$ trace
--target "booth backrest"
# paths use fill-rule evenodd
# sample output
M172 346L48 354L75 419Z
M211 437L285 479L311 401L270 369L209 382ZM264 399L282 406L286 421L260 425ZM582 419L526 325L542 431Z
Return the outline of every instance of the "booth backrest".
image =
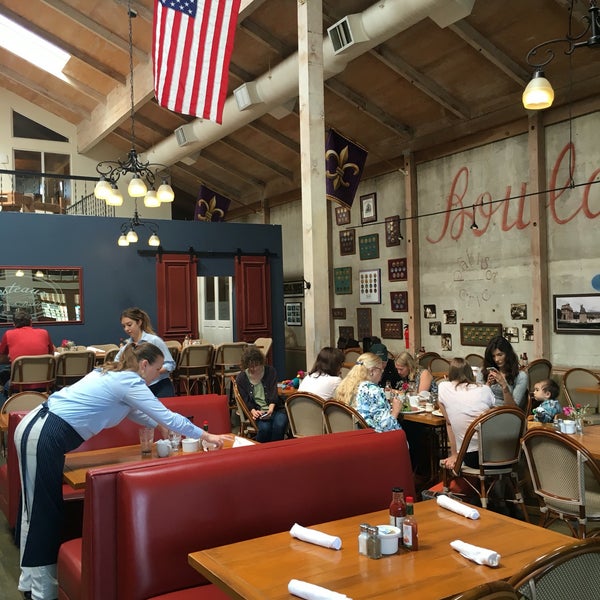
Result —
M118 474L116 491L117 501L117 594L113 597L141 600L202 583L202 578L188 565L187 556L189 552L288 530L296 522L305 526L385 508L389 504L392 486L402 486L408 495L414 495L414 486L404 431L397 431L380 434L367 430L304 438L281 444L276 443L216 453L195 461L181 461L139 469L122 471Z

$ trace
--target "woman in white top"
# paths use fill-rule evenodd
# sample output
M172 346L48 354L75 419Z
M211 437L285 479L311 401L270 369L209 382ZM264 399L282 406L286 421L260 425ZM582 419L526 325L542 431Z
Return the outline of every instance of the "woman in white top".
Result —
M452 469L456 462L458 451L462 444L467 429L472 422L483 413L494 406L494 395L489 386L476 383L471 367L463 358L454 358L450 363L448 379L439 383L438 388L438 400L441 411L445 417L450 447L450 455L445 461L445 466ZM479 468L478 455L478 444L477 435L473 435L463 462L468 466L474 468Z
M319 396L324 400L328 400L332 398L337 387L341 381L340 373L345 354L341 350L331 347L323 347L319 353L311 370L308 374L300 383L298 391L311 393Z

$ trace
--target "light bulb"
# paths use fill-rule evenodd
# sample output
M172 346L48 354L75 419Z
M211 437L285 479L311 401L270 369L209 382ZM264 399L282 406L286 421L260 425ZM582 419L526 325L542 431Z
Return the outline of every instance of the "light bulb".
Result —
M161 203L157 196L157 192L152 189L149 189L144 198L144 205L148 208L152 208L159 207Z
M42 278L44 277L44 273L40 270L37 270L35 274L35 277L38 278Z
M148 241L148 245L151 246L155 247L160 246L160 240L157 234L153 233L150 237Z
M112 189L110 184L104 177L100 177L99 181L97 182L94 190L94 194L96 198L106 200Z
M157 195L160 202L173 202L174 198L174 192L172 188L168 183L166 179L163 179L162 182L157 191Z
M105 199L106 204L110 206L121 206L123 203L123 197L122 195L116 186L111 188L111 192Z
M128 195L133 198L134 197L141 197L145 195L147 191L147 188L145 182L141 178L137 177L133 177L130 181L128 185Z
M124 234L121 234L119 238L118 239L118 245L121 246L129 246L129 242Z
M126 238L129 243L136 243L138 240L138 236L136 232L132 229L127 233Z
M525 89L522 96L522 102L524 107L529 110L541 110L551 106L554 99L554 91L549 81L544 76L543 71L537 70Z

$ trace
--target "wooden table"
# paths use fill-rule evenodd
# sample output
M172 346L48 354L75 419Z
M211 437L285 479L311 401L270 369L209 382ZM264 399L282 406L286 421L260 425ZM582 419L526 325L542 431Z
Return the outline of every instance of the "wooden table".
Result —
M0 413L0 432L4 433L8 431L8 419L9 413Z
M139 443L135 445L107 448L95 450L78 452L70 452L65 455L65 464L63 477L64 481L76 489L85 489L87 471L92 468L127 463L139 462L145 460L157 458L156 447L153 448L152 456L142 457ZM197 452L184 453L180 451L170 457L181 458L196 456ZM224 449L233 447L234 439L225 442Z
M415 552L400 550L398 554L374 560L358 554L357 537L360 523L383 524L388 522L388 510L348 518L316 526L321 531L342 537L342 549L337 551L306 543L293 538L286 532L192 553L188 557L190 565L233 598L255 600L292 600L296 598L286 591L289 580L294 578L325 587L354 599L385 600L416 600L445 598L483 583L511 577L536 558L560 546L572 544L577 540L568 536L482 509L480 520L473 521L438 507L434 500L415 504L415 512L419 525L419 550ZM450 548L449 543L456 539L492 549L501 554L500 566L496 569L475 564Z
M584 425L582 434L563 434L577 441L588 450L594 460L600 463L600 425ZM533 421L528 421L528 429L541 427L555 431L556 430L552 424L540 423Z

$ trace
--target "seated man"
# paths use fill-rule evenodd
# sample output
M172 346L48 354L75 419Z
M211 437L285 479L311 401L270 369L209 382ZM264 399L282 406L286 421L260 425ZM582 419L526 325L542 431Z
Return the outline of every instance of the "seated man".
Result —
M17 309L13 316L14 329L7 330L0 341L0 364L8 365L8 368L3 369L3 380L5 395L9 391L10 363L20 356L33 356L45 354L53 354L55 349L47 330L40 328L34 329L31 325L31 315L26 309Z

